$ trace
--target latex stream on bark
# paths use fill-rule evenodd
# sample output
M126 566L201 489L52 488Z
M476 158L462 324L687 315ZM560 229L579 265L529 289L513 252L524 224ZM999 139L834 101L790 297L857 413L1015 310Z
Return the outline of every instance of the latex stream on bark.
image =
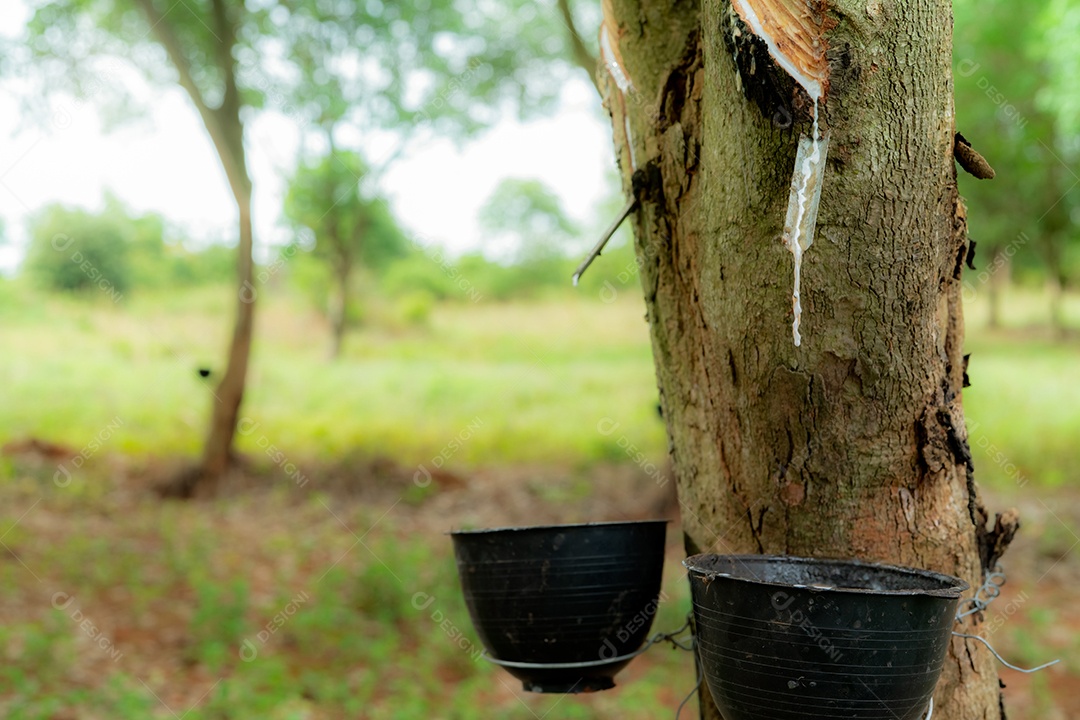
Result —
M811 136L801 135L791 185L783 235L783 241L794 258L794 283L792 296L794 345L801 346L800 324L802 311L801 298L801 268L803 256L813 241L828 148L828 134L822 137L819 127L819 108L827 80L828 70L820 28L812 22L812 14L807 0L732 0L732 6L752 32L765 43L773 60L805 90L813 102L813 124Z
M624 127L631 169L631 173L637 169L635 153L630 125L629 114L625 111L626 105L627 93L633 91L633 83L621 64L619 56L612 43L606 22L601 26L600 35L600 46L602 62L618 88L623 107Z

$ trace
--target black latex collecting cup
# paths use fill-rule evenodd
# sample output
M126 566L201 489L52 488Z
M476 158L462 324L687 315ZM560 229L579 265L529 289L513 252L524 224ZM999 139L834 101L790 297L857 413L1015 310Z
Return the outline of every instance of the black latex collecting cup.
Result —
M613 677L645 642L659 601L667 521L643 521L463 531L451 533L466 605L481 641L492 659L521 680L526 690L537 692L586 692L614 687Z
M855 561L772 556L727 556L702 553L683 562L689 570L699 656L713 699L726 720L803 720L829 718L860 720L920 720L926 711L944 663L959 598L968 585L961 579L929 571Z

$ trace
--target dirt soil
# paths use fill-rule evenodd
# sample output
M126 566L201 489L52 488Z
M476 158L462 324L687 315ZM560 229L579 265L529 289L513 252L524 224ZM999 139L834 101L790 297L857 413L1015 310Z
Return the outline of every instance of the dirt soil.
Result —
M671 517L669 557L676 564L680 557L677 503L671 482L653 477L634 465L601 465L584 470L544 467L489 468L469 473L434 472L429 482L414 468L381 459L302 469L312 484L296 489L294 480L257 468L249 459L222 486L222 497L213 502L213 522L227 537L231 552L260 554L259 539L273 526L295 525L298 519L267 517L257 497L284 488L296 497L297 514L303 514L312 489L318 489L333 507L365 506L392 509L395 528L436 537L455 528L504 526ZM986 613L986 634L1004 656L1018 665L1033 665L1058 657L1063 662L1034 676L1001 669L1009 720L1069 720L1080 717L1080 606L1074 600L1080 579L1080 490L1027 490L1009 497L985 493L990 511L1017 505L1024 525L1002 563L1008 577L1002 593ZM39 543L61 543L77 532L119 543L140 542L138 528L111 519L126 513L135 513L148 502L180 502L161 500L155 491L177 468L176 464L105 459L112 485L104 490L108 509L81 517L74 526L69 515L48 510L29 513L20 523ZM202 683L183 662L183 618L145 614L138 628L121 617L109 617L109 606L121 611L129 604L117 596L117 602L97 606L94 622L125 648L126 662L135 663L140 673L154 672L191 681L173 684L174 694L162 699L173 707L188 707L207 691L211 678ZM51 480L58 448L24 443L6 447L4 453L20 466ZM0 624L37 616L29 593L17 592L0 608ZM636 674L649 671L647 656L626 672ZM682 697L682 689L673 689L671 698ZM11 501L21 508L23 497Z

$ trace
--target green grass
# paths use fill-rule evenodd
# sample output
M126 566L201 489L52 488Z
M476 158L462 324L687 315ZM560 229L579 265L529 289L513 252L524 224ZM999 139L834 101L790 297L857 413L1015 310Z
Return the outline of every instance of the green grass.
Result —
M343 358L328 362L326 324L297 298L266 292L258 312L256 341L244 414L252 431L238 438L239 448L268 464L271 445L290 461L332 462L344 457L386 455L405 463L443 464L454 469L525 463L582 465L624 457L614 438L595 431L603 417L620 422L620 433L654 458L662 458L667 443L655 413L656 389L641 298L627 291L607 305L586 294L530 303L440 305L423 327L372 322L349 337ZM133 296L121 306L26 293L10 282L0 284L0 320L9 352L0 354L0 383L6 390L0 409L0 440L36 436L94 454L94 446L135 457L193 456L199 451L213 385L197 377L196 367L218 369L229 327L232 295L223 287L169 294ZM980 481L1002 488L1029 484L1053 486L1080 480L1072 446L1080 431L1080 384L1075 382L1080 353L1076 339L1059 343L1031 324L1047 314L1043 296L1016 290L1006 297L1005 331L985 331L986 308L981 294L968 308L971 387L964 394ZM1080 328L1080 298L1068 299L1066 320Z
M381 525L359 545L326 510L298 506L284 494L243 497L219 504L161 503L147 499L112 523L106 534L112 542L143 548L154 576L141 578L131 568L123 578L79 572L76 568L112 562L84 524L36 525L34 520L69 513L59 493L47 491L24 521L48 537L6 538L24 565L1 613L10 614L12 604L28 606L20 620L0 622L0 654L19 661L0 665L0 716L38 720L71 716L117 720L155 720L183 715L192 720L223 720L385 718L389 720L516 718L543 716L558 705L558 718L651 718L670 714L672 693L689 691L693 669L689 655L658 648L621 675L619 691L572 698L524 694L517 682L478 656L479 645L461 595L449 541L410 530L409 514L337 503L335 512L355 528ZM688 590L677 562L669 561L655 630L674 630L688 610ZM123 654L115 660L87 639L72 612L78 607ZM55 609L30 576L31 569L49 589L64 588L74 599L69 607ZM116 499L90 503L83 514L107 513ZM139 641L140 627L153 631L153 642ZM201 542L213 530L213 541Z
M1080 349L1075 345L1054 344L1044 340L1012 341L989 338L981 338L967 347L972 353L968 371L973 386L965 391L965 406L971 444L979 479L1000 488L1021 487L1031 483L1037 486L1054 487L1080 480L1080 469L1077 465L1077 440L1080 436L1080 383L1076 382L1080 361Z
M326 359L327 336L324 322L287 298L272 298L260 307L249 388L243 411L258 428L238 440L240 449L259 454L271 443L292 457L328 460L352 453L383 454L419 463L439 454L456 437L460 442L451 463L460 466L517 462L590 461L619 454L594 428L601 417L617 418L628 438L657 455L664 453L664 433L654 411L656 393L640 300L609 305L581 299L546 305L439 306L428 328L396 329L364 328L349 338L344 357L333 363ZM2 314L7 345L20 351L0 356L0 379L9 394L0 409L0 437L37 436L83 449L96 439L111 451L140 456L195 454L200 444L213 386L195 375L197 366L218 368L229 323L228 292L202 290L177 298L134 298L128 307L90 306L55 297L35 297L25 312Z
M972 386L964 392L964 404L978 481L1006 491L1030 486L1051 488L1080 482L1076 440L1080 435L1080 385L1077 381L1080 364L1080 337L1074 329L1065 339L1055 339L1047 326L1049 308L1044 294L1012 287L1003 297L1002 329L987 330L988 307L981 296L965 307L969 335L964 349L971 353L969 375ZM1080 297L1069 296L1062 312L1067 326L1080 330Z
M281 488L208 503L163 503L118 487L112 463L196 453L208 409L209 389L195 374L200 364L214 366L225 344L231 295L224 289L206 289L177 296L135 296L119 307L23 293L0 281L0 319L6 351L0 354L0 440L35 436L85 450L93 458L62 488L53 483L56 466L0 456L3 496L0 535L10 551L0 550L0 585L6 592L0 619L0 716L30 720L70 717L145 720L183 715L186 720L313 719L668 718L694 679L689 655L655 647L621 674L617 691L573 698L527 695L502 671L471 656L478 643L459 592L450 545L422 515L427 495L402 502L384 519L385 507L337 499L316 489L299 496ZM291 460L338 462L354 455L387 455L407 464L445 455L452 469L528 463L583 466L626 456L595 427L603 417L620 422L619 432L658 460L664 453L664 433L654 409L655 385L641 299L624 292L613 305L578 296L535 303L437 306L427 326L372 323L349 338L343 359L326 361L326 326L291 297L269 295L259 309L256 349L244 414L253 422L239 447L266 464L271 444ZM986 332L979 300L970 308L971 387L964 395L980 481L1002 488L1076 483L1075 442L1080 435L1080 388L1075 383L1080 347L1027 326L1040 307L1037 296L1017 294L1005 331ZM688 607L687 588L677 563L669 559L656 631L678 628ZM49 601L56 591L68 593L124 655L114 662L90 641L70 612ZM536 489L536 500L581 505L592 491L582 470ZM1043 627L1037 641L1016 640L1010 648L1027 663L1043 659ZM1060 528L1042 535L1053 558L1071 549L1072 533ZM341 523L358 532L377 526L359 545ZM421 610L414 601L421 592L435 600Z

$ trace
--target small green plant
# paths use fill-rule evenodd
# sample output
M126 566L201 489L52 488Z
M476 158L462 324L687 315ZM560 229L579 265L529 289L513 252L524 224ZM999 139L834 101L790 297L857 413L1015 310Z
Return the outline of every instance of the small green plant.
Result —
M219 583L207 577L198 576L192 581L197 603L189 625L190 644L187 659L204 663L213 671L218 671L227 663L235 659L244 635L248 628L246 617L248 602L248 587L246 581L239 579L226 583Z
M429 324L435 304L435 298L429 293L422 291L413 291L400 298L397 305L397 314L403 324L409 327L425 327Z

